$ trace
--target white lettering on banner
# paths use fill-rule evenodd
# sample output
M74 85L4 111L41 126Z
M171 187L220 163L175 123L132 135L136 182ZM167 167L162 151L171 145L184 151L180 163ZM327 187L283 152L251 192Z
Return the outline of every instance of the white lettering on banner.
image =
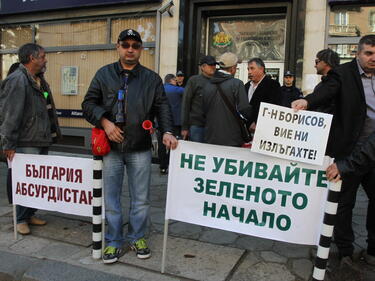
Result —
M66 213L87 216L92 216L92 195L93 181L92 177L93 167L93 159L87 159L57 156L39 155L29 155L17 153L12 164L13 194L15 203L21 205L41 209L51 210Z
M325 169L331 161L327 158L323 166L315 166L304 163L291 163L285 160L264 156L246 149L179 141L179 147L171 152L166 212L166 219L173 219L235 232L294 243L314 245L318 242L324 209L329 183L326 178ZM294 136L283 130L284 135ZM317 120L315 126L320 126Z
M266 103L261 103L260 109L257 122L257 128L255 131L252 148L252 151L271 156L318 165L322 165L332 119L332 115L328 114L309 111L302 111L294 112L292 109Z

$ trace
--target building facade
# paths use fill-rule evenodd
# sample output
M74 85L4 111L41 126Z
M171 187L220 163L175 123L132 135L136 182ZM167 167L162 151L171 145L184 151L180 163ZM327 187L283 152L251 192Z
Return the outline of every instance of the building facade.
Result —
M64 135L64 144L79 147L89 147L90 137L90 126L82 117L80 106L89 84L97 69L118 59L115 46L119 32L127 28L134 28L140 33L144 41L144 49L141 59L142 64L156 71L163 77L167 74L182 70L187 77L198 73L198 63L200 56L209 54L217 57L227 51L235 52L243 62L238 65L237 77L247 82L247 60L253 57L260 57L265 61L268 74L282 82L283 72L288 69L295 73L297 85L309 94L320 78L316 75L314 65L315 54L323 48L330 47L337 51L344 61L350 60L355 54L357 42L362 35L375 33L375 0L354 1L340 0L254 0L247 1L211 0L93 0L72 1L62 0L57 2L48 0L28 1L0 0L0 79L4 79L11 64L17 60L17 48L25 43L34 42L46 48L48 63L47 80L51 85Z

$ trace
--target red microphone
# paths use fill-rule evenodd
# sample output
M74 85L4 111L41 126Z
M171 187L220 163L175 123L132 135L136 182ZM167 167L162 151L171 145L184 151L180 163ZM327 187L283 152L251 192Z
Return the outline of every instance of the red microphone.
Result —
M149 120L145 120L144 122L143 120L142 127L145 130L147 130L151 133L149 134L153 134L155 130L153 127L153 125L151 121Z

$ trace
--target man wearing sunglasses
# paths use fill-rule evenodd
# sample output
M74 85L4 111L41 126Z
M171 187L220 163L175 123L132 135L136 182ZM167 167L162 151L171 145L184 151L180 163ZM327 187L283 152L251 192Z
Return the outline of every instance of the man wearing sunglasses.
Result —
M345 63L335 68L328 74L326 83L320 88L304 98L293 102L291 107L296 110L310 109L320 105L324 105L333 100L335 104L330 136L327 147L327 155L334 157L336 161L346 159L359 147L367 145L368 138L375 130L375 79L375 35L366 35L359 40L356 56L351 62ZM352 223L353 209L355 205L357 191L360 183L364 189L369 199L368 203L366 229L368 233L367 250L364 256L366 262L375 266L375 194L374 190L375 180L375 171L372 166L366 173L357 175L343 176L334 232L334 239L342 259L342 265L351 264L354 250L353 242L355 238ZM332 179L332 173L328 177Z
M145 259L151 256L145 237L149 220L150 198L149 194L151 171L151 140L150 133L142 128L142 123L146 120L153 120L156 116L160 130L163 135L163 142L167 148L176 149L177 141L172 133L172 119L171 114L161 78L154 72L141 65L139 62L142 51L142 42L140 34L132 29L126 29L120 33L116 46L120 59L116 62L105 66L98 70L91 83L82 105L85 118L96 127L103 128L111 143L111 151L103 157L104 165L103 169L104 193L107 223L106 246L103 257L104 263L115 263L127 249L134 250L138 258ZM129 221L127 235L123 237L123 221L121 203L121 196L124 174L124 164L127 172L130 200Z

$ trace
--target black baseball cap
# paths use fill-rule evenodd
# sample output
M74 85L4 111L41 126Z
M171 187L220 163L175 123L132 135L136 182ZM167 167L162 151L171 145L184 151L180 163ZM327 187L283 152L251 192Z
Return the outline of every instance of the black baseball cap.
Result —
M217 64L216 59L212 56L206 55L208 56L205 56L201 57L200 62L199 60L199 65L207 64L208 65L215 65Z
M287 70L284 74L284 77L289 76L293 76L294 77L295 76L293 72L292 74L292 72L288 70L288 72Z
M128 38L134 39L134 40L139 42L142 43L142 41L141 37L139 33L133 29L125 29L120 33L118 38L118 42L126 40Z
M186 76L184 74L180 69L178 72L177 70L176 76Z

